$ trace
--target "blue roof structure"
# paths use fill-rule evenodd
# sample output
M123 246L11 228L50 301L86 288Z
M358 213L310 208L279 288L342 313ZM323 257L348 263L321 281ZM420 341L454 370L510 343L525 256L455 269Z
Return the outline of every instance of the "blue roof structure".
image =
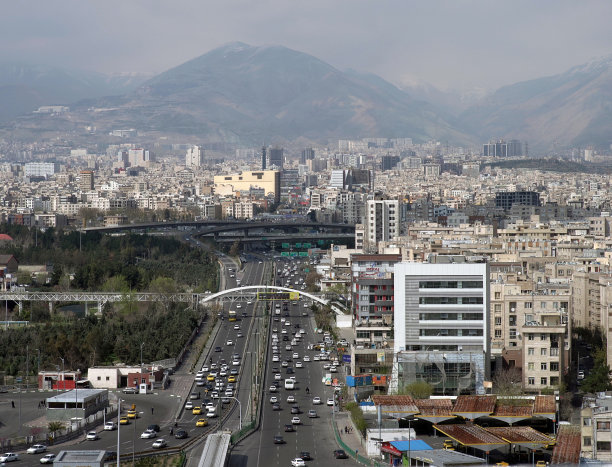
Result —
M400 451L408 451L409 449L413 451L426 450L430 450L434 449L422 440L401 440L399 441L391 441L390 444L395 448Z

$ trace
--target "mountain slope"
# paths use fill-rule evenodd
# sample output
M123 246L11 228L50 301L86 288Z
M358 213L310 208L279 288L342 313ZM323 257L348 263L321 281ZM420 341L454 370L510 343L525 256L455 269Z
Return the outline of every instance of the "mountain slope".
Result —
M0 109L0 121L6 121L20 115L29 113L43 105L67 105L86 98L96 98L101 96L126 93L134 89L145 80L145 76L136 74L106 75L98 73L75 70L65 70L53 67L10 62L0 63L0 101L2 105Z
M612 135L609 131L612 120L612 56L588 64L575 67L562 74L519 83L501 88L477 105L464 112L461 116L465 131L478 135L484 141L494 138L516 138L528 141L531 147L541 151L586 145L607 146L612 142Z
M469 143L471 139L455 129L435 112L429 104L412 99L396 87L379 78L379 82L342 72L312 56L283 47L254 47L241 43L233 43L214 50L157 76L126 97L126 102L116 116L140 129L190 134L228 141L259 142L276 138L294 139L304 137L316 140L372 136L391 137L410 136L419 142L434 138Z

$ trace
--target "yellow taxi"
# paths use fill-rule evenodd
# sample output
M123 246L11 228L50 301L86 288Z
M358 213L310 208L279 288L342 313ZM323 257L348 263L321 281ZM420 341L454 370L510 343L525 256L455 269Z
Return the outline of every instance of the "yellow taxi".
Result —
M228 383L235 383L236 381L236 377L232 375L228 377Z
M119 423L122 425L126 425L130 423L128 417L124 416L123 415L120 419Z
M195 406L194 408L193 406L192 413L194 415L200 415L201 413L201 407L199 406Z
M196 427L203 427L208 425L208 423L207 419L201 418L202 419L198 419L196 423Z
M135 410L128 410L127 415L128 418L131 419L136 419L137 417L137 411Z
M215 380L215 376L211 374L210 373L207 377L207 381L211 382Z
M546 462L542 460L536 462L536 467L545 467L547 466L547 462Z

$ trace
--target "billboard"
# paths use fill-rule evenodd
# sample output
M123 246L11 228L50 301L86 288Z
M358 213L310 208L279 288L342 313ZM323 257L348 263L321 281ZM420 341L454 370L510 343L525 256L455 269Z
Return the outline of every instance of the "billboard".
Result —
M260 300L299 300L300 296L299 292L257 292L257 299Z

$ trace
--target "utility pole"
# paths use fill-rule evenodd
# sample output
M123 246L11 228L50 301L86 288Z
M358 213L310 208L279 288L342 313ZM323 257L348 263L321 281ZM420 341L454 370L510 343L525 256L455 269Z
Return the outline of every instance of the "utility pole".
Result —
M26 348L26 392L29 388L29 345L27 345Z

